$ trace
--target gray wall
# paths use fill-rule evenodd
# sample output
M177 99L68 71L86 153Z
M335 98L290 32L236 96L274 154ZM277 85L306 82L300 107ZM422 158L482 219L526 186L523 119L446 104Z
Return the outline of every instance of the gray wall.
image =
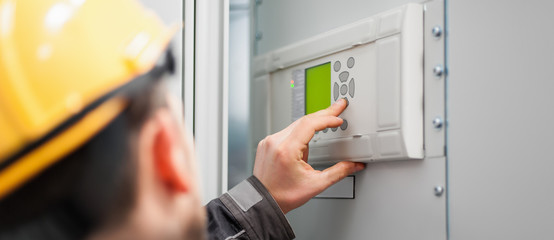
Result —
M553 16L554 2L537 0L527 1L496 1L450 0L448 9L449 25L449 74L448 101L449 123L448 146L450 185L450 218L451 240L477 239L554 239L554 157L551 152L554 145L554 39Z

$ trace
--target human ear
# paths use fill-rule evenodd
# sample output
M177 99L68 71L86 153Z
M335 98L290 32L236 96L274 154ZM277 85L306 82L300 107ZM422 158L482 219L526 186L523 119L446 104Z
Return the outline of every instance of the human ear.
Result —
M171 113L166 109L161 109L156 112L154 117L157 126L153 143L153 165L161 181L172 191L178 193L187 193L190 189L190 182L186 175L186 171L184 161L184 156L181 141L177 133L178 131L177 127Z

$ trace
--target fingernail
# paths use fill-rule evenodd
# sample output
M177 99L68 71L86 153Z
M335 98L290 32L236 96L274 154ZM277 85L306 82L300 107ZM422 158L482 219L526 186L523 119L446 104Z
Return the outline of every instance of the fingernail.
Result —
M332 104L337 106L345 103L345 100L344 99L340 99L334 103L335 104Z
M345 103L346 103L347 108L349 104L349 100L345 97L346 98L343 98Z

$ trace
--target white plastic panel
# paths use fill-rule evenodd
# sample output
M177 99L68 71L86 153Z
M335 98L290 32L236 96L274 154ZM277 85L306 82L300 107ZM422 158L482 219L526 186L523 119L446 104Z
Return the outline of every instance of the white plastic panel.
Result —
M400 124L400 44L400 40L398 36L394 36L377 41L377 69L376 67L377 75L377 125L379 130L384 130L398 128Z
M288 67L305 61L309 59L320 57L332 52L335 52L350 48L353 46L375 41L376 37L376 24L374 19L366 19L361 21L344 26L339 30L326 32L314 38L310 38L276 50L265 55L259 56L254 59L253 71L255 75L263 74ZM319 41L319 39L325 39L325 41Z
M382 16L380 20L379 31L378 37L383 37L396 33L400 31L401 24L402 22L403 12L399 9L391 11L390 11Z
M347 158L351 159L362 160L365 158L372 158L374 155L374 148L370 136L366 136L347 138L332 139L323 141L320 140L321 144L315 141L310 145L310 153L309 160L312 162L321 162L327 159L345 159Z
M403 152L403 150L402 137L398 131L386 131L384 132L378 133L378 141L380 152L382 157L390 157L401 156Z
M341 98L349 99L349 106L340 116L348 122L344 126L318 132L310 144L309 162L313 164L326 164L344 160L365 162L389 160L423 159L423 56L423 9L421 4L409 4L328 32L269 53L255 60L254 74L269 74L270 88L270 107L269 112L270 132L277 132L302 115L305 104L305 83L298 78L304 78L306 69L327 63L331 66L330 80L331 92L329 97L332 103ZM291 87L291 79L298 84Z

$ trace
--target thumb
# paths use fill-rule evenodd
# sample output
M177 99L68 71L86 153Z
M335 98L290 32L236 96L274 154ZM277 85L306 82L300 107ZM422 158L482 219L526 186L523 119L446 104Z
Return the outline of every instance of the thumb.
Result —
M343 161L336 164L324 170L321 175L323 179L319 182L324 184L324 189L325 189L343 179L347 176L351 174L364 169L366 164L362 163L350 162Z

